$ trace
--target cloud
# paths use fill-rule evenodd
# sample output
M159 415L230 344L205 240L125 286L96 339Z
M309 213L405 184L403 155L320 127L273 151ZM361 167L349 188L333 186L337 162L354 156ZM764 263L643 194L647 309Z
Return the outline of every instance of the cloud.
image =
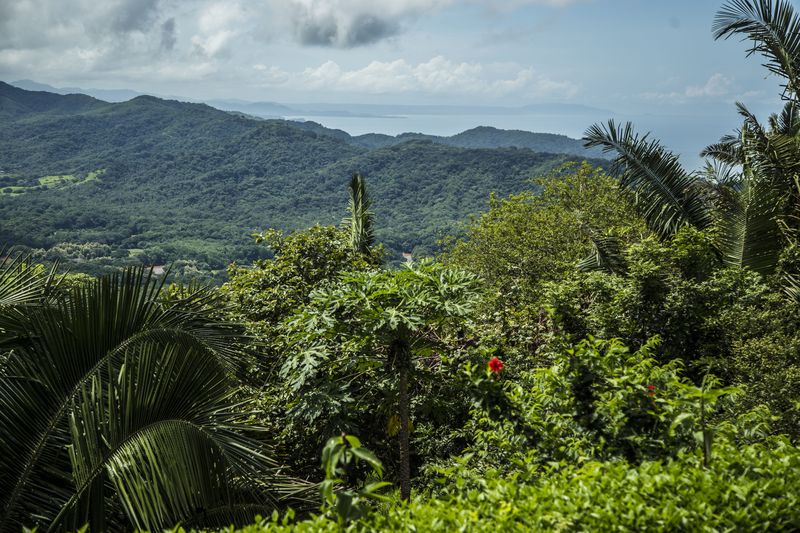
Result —
M53 82L87 80L122 83L131 80L145 82L172 77L176 79L207 76L218 69L207 62L207 57L224 55L236 31L230 30L239 22L214 9L219 4L208 0L104 0L26 0L22 1L0 0L0 73L2 77L29 77Z
M133 32L148 32L154 28L161 12L161 0L104 0L100 2L89 0L24 0L0 0L0 49L12 48L39 48L47 46L59 46L80 41L99 41L110 37L123 36Z
M230 41L240 33L242 23L244 19L244 11L237 2L217 2L209 5L202 11L198 20L198 32L192 37L191 41L195 51L206 57L213 57L224 53Z
M482 6L493 11L508 12L527 6L534 5L541 5L556 8L564 8L576 4L585 3L591 0L506 0L502 1L490 0L468 0L463 3L469 3Z
M303 45L324 46L347 48L374 43L400 33L404 24L411 22L423 14L434 11L449 4L452 0L393 0L385 2L376 2L368 0L272 0L271 6L278 19L277 27L288 27L292 29L292 38Z
M702 85L693 85L685 87L682 91L660 92L647 92L642 95L645 99L650 100L672 101L678 103L682 103L692 99L711 98L718 98L727 96L731 93L732 80L721 73L715 73Z
M227 14L235 12L248 14L246 24L237 26L237 35L247 29L255 38L269 32L272 39L288 38L304 45L348 48L375 43L400 34L418 19L458 5L478 6L489 10L507 12L530 5L539 5L559 8L590 0L422 0L263 0L256 2L209 0L39 0L0 0L0 49L50 48L61 51L77 46L95 45L109 47L136 34L150 36L155 44L150 50L171 49L180 44L175 39L174 28L180 26L192 46L208 54L221 50L232 35L222 36L219 29L214 36L208 29L193 34L194 25L212 25L216 21L202 19L219 15L222 22L231 22Z
M529 97L551 97L568 98L577 94L577 87L568 82L553 80L537 73L531 68L524 68L452 61L441 56L436 56L428 61L414 65L403 59L391 61L373 61L366 66L358 69L346 70L334 61L328 61L317 67L307 68L297 73L257 64L254 69L262 73L262 85L270 87L291 86L310 91L321 90L376 94L420 93L437 94L464 94L502 96L512 94Z
M461 4L479 6L490 10L507 12L529 5L544 5L554 7L563 7L586 0L507 0L500 2L493 0L390 0L379 2L372 0L272 0L272 9L290 23L295 41L305 45L348 48L370 44L392 37L400 33L411 23L422 16L435 13L445 8Z
M157 15L159 0L127 0L119 2L115 9L111 27L113 30L125 32L137 30L140 31L145 30L151 27Z
M383 19L371 14L362 14L350 20L338 21L335 17L325 18L297 17L294 22L295 34L298 41L304 45L331 46L348 48L373 43L397 34L400 30L400 24L396 21Z
M161 46L162 50L170 51L173 50L177 41L176 30L176 26L175 17L168 19L161 24Z
M424 93L441 94L555 95L568 97L578 90L570 83L551 79L525 65L504 65L457 61L438 56L426 61L380 60L355 66L345 63L340 51L328 57L325 48L347 49L374 43L400 35L416 20L458 5L497 10L498 2L487 0L264 0L69 0L0 0L0 79L30 78L54 84L80 84L123 85L141 88L175 83L174 87L201 80L217 87L279 87L287 91L305 90L365 92L372 94ZM559 7L581 0L509 0L503 5L509 9L535 4ZM287 67L287 60L269 57L276 51L295 57L312 57L298 67ZM308 50L299 50L295 43L324 48L310 54ZM197 94L199 86L193 85L188 92ZM323 61L329 57L341 63ZM359 51L352 56L364 58Z
M732 81L725 76L719 73L714 73L703 86L691 86L686 88L685 93L687 97L693 98L711 96L723 96L728 94Z

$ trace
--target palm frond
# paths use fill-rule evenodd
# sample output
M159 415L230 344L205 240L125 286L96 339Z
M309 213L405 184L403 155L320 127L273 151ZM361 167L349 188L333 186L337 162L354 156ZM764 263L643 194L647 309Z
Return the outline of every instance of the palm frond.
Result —
M736 102L737 111L744 120L742 131L746 130L752 143L753 142L764 144L768 144L770 140L768 130L764 128L756 116L741 102Z
M744 172L740 181L722 185L717 199L718 209L716 214L720 233L718 243L724 262L729 265L746 267L763 274L770 274L775 268L782 250L785 244L778 221L782 210L782 193L774 187L770 180L753 172L745 160Z
M7 349L22 341L24 334L24 322L27 315L48 302L51 293L57 282L55 275L57 264L48 270L44 266L32 264L30 255L6 255L5 249L0 249L0 308L0 349Z
M767 180L776 190L786 193L792 190L794 177L800 173L800 142L795 135L782 133L778 129L766 130L752 113L742 103L737 103L737 108L745 120L740 133L741 159L740 164L746 165L751 169L754 176L761 180ZM790 121L795 120L789 116L795 111L786 111L786 107L792 107L790 102L784 109L787 116L782 119L774 119L775 126L785 127L790 134L793 124L780 124L784 119Z
M350 227L350 236L352 249L358 253L367 253L374 243L374 213L370 210L371 206L371 201L366 188L366 183L364 177L357 173L352 176L349 186L350 199L348 208L349 216L343 220L343 224Z
M795 137L800 133L800 108L797 101L790 101L786 102L780 114L774 114L770 116L769 122L771 131L776 134Z
M4 250L0 250L0 295L0 308L13 306L34 305L41 304L54 277L54 269L48 270L42 266L32 264L30 256L19 254L15 256L6 256Z
M731 165L736 165L741 164L742 156L742 149L739 135L726 135L721 138L719 142L709 145L701 151L700 156L706 158L711 158L719 162Z
M179 348L183 353L203 354L196 357L220 367L220 375L230 376L229 367L241 338L236 325L215 322L202 294L188 297L181 302L165 302L160 296L163 287L144 269L131 269L102 279L87 287L73 288L59 303L33 312L25 323L27 342L17 346L0 373L0 448L16 452L0 456L0 530L19 530L21 525L49 525L74 494L64 488L73 486L74 468L65 449L75 438L70 429L68 414L85 399L84 392L90 383L107 388L116 377L98 372L105 368L121 368L130 353L149 349L163 355ZM85 494L113 494L116 489L108 480L85 486ZM195 401L201 401L206 392L202 387L178 389ZM149 406L156 412L160 407L154 403ZM154 379L141 375L141 381Z
M789 299L800 305L800 273L793 272L791 273L784 273L780 281L782 290Z
M595 232L590 230L585 230L593 245L593 252L588 256L579 262L576 267L578 271L585 272L598 271L621 275L627 273L627 263L624 256L623 249L623 243L617 236L611 235L599 235Z
M177 346L165 350L159 346L145 345L129 351L119 365L110 364L97 372L92 382L82 388L70 413L71 444L69 448L75 491L51 526L60 525L64 521L72 527L85 518L74 510L106 508L107 496L98 497L89 489L104 477L109 481L131 523L140 529L158 530L170 526L202 509L233 503L229 499L233 486L231 480L236 476L250 478L275 468L275 464L263 454L264 447L235 429L248 414L239 410L232 399L234 392L224 367L203 353ZM251 501L258 501L256 494L250 494Z
M785 95L795 99L800 88L800 21L791 2L787 0L730 0L717 12L712 29L715 39L725 39L735 36L741 36L743 40L752 40L752 45L747 56L759 54L766 59L764 65L769 71L785 80Z
M663 239L671 236L682 226L689 225L702 229L708 227L712 220L709 207L705 202L696 176L688 173L682 168L676 156L662 147L658 141L648 139L648 135L640 136L634 133L631 123L618 127L611 119L607 125L596 124L589 128L584 137L586 147L601 147L603 151L617 153L613 164L621 173L620 184L635 195L637 205L650 229Z
M726 185L737 187L742 178L740 164L742 163L736 162L729 163L716 159L709 161L707 159L701 172L705 186L715 190Z

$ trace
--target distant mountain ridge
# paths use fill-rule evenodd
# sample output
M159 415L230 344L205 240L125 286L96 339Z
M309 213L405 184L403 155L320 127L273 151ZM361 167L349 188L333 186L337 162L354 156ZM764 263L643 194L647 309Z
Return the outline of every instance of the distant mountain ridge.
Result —
M143 93L126 89L87 89L76 87L66 87L60 88L47 84L39 83L32 80L25 79L12 82L11 85L25 90L32 91L47 92L64 95L71 94L84 94L108 102L122 102L145 94Z
M521 144L528 135L481 127L447 139L420 135L356 137L309 122L255 119L202 104L140 96L121 103L109 103L86 96L27 91L0 82L0 219L0 242L47 249L57 245L61 259L80 269L135 263L160 264L178 260L201 272L222 271L229 260L246 261L264 254L264 247L255 245L249 235L255 230L271 227L288 230L320 223L338 223L345 214L347 181L354 171L366 175L377 215L376 235L398 258L401 252L429 253L443 235L457 233L463 220L484 207L492 190L501 196L531 188L529 179L549 172L568 161L579 161L584 157L505 147L484 147L512 141ZM606 161L592 158L591 163L602 166Z
M297 127L371 149L382 148L411 141L429 141L434 143L463 148L500 148L509 147L530 149L538 152L572 154L582 157L604 157L599 149L586 149L581 141L564 135L545 133L537 133L520 130L505 130L487 126L481 126L467 130L452 136L440 136L409 132L394 136L375 133L352 136L346 132L325 127L313 121L292 121ZM50 93L39 90L39 87L50 87L27 80L30 86L38 88L34 91L21 89L15 85L6 84L4 92L16 94L19 101L31 107L16 109L12 103L0 104L0 114L6 113L14 114L29 111L57 111L57 107L63 112L83 111L105 107L110 103L85 95L79 94L65 94L65 100L55 101L45 95ZM242 103L238 107L245 118L253 118L267 108L277 110L291 110L288 107L273 103L249 104ZM137 95L126 101L142 98L148 98L166 102L179 102L175 100L167 100L147 95ZM56 106L51 109L36 107L49 105ZM0 91L1 98L4 91Z
M614 114L611 110L571 103L542 103L517 106L437 104L375 104L353 103L282 103L270 101L250 101L230 98L201 100L173 95L152 94L157 97L195 103L205 103L220 110L237 112L259 116L263 118L332 117L372 117L376 118L399 117L411 115L593 115L610 116ZM140 96L150 94L126 89L105 89L70 87L60 88L30 80L18 80L9 84L30 91L44 91L59 94L81 93L110 102L121 102Z
M577 104L552 103L544 104L532 104L521 106L459 105L447 104L354 104L332 103L295 103L286 105L294 115L317 116L342 116L385 117L415 115L502 115L555 114L560 115L583 114L595 114L610 115L613 111ZM234 100L215 100L205 102L224 110L245 111L246 106L256 110L258 105L270 106L279 105L272 102L246 102Z
M34 113L47 113L72 114L108 106L108 103L83 94L70 94L57 98L53 98L51 93L39 91L34 92L25 90L0 82L0 115L9 118L14 118L28 115Z
M519 130L505 130L487 126L479 126L449 137L428 135L417 133L406 133L395 136L376 134L368 134L352 137L352 143L371 148L378 148L415 140L430 141L439 144L463 148L525 148L540 152L572 154L583 157L603 157L602 152L596 149L586 149L583 145L582 141L558 134L536 133Z

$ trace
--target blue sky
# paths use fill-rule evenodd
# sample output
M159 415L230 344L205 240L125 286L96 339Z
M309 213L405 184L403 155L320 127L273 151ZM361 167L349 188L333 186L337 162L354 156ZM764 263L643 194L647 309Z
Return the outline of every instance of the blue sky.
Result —
M737 41L715 42L711 35L712 18L724 0L219 0L0 0L0 80L28 78L59 86L119 88L202 99L217 98L303 102L442 103L517 105L545 102L566 102L606 108L625 114L731 114L733 100L743 100L757 110L777 107L778 82L764 72L756 58L745 59L746 45Z

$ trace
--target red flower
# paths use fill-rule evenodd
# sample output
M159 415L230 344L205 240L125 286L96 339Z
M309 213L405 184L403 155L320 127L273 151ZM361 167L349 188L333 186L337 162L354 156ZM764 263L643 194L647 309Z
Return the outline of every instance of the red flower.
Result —
M488 363L488 367L490 371L496 374L500 373L504 366L503 362L497 357L493 357Z
M655 395L655 386L651 384L647 386L649 396L652 397Z

